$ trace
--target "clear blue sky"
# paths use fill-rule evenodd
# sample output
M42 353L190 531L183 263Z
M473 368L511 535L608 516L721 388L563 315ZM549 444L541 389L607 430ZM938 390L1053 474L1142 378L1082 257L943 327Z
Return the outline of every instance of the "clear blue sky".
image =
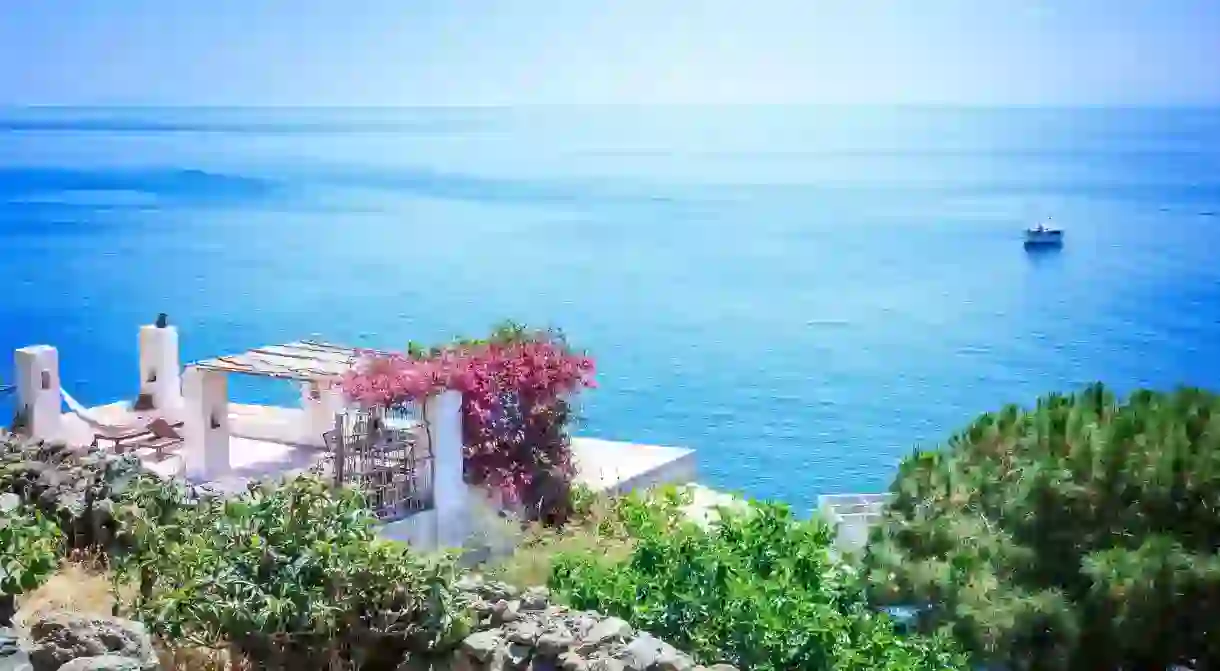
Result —
M636 103L756 103L1199 104L1220 104L1220 0L401 0L0 0L0 104L420 105L425 104Z

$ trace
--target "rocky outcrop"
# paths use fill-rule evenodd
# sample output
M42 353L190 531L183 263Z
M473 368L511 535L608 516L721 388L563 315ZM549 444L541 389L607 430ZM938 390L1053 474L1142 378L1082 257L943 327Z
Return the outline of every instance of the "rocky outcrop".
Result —
M701 667L688 655L645 632L637 631L624 620L595 613L573 610L551 602L549 593L545 588L537 587L522 591L504 583L484 581L476 577L466 577L457 584L457 589L466 596L476 617L475 631L464 639L449 665L451 671L498 671L512 669L535 671L710 671L737 671L730 666Z
M70 546L107 545L113 526L111 512L112 497L143 468L136 457L112 455L102 449L73 447L64 444L30 439L0 429L0 494L11 493L20 497L23 502L36 507L60 524Z
M85 616L72 613L54 611L41 616L31 624L29 632L31 643L28 653L33 671L79 671L83 669L112 670L154 671L160 667L151 639L141 623L118 618Z

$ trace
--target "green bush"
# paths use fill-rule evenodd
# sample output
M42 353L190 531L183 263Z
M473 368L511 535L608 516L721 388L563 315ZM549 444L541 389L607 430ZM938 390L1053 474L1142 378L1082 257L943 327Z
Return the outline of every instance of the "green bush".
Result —
M449 557L426 561L401 545L376 538L374 518L356 492L332 489L317 478L296 477L277 485L256 485L240 496L229 498L198 496L180 485L147 477L131 488L120 510L120 546L113 551L117 582L138 582L141 587L128 605L156 633L167 638L205 646L232 645L261 668L286 667L315 668L337 658L376 669L372 655L398 662L406 652L425 652L446 646L464 632L463 611L452 600L453 565Z
M866 563L874 600L928 605L920 626L952 632L978 658L1018 669L1167 669L1172 663L1198 668L1220 668L1220 456L1220 397L1194 388L1166 394L1140 390L1123 403L1099 384L1073 396L1048 395L1028 411L1012 406L977 419L940 451L914 454L903 463L892 487L893 499L883 524L874 531Z
M57 569L62 549L61 535L57 526L34 509L0 501L0 595L15 596L37 589Z
M728 662L752 671L841 670L937 670L967 668L951 642L939 637L900 637L889 618L866 608L862 588L850 569L830 556L831 532L821 521L799 521L782 505L752 504L742 512L721 511L720 522L706 529L683 519L679 508L685 501L671 492L654 500L632 495L619 501L614 518L604 524L621 524L636 540L629 558L619 561L587 553L556 558L550 587L577 608L594 609L618 616L694 655L702 663Z
M36 510L20 505L18 497L10 494L0 496L0 626L7 625L13 614L14 597L36 589L44 583L57 568L63 548L60 531L56 525Z

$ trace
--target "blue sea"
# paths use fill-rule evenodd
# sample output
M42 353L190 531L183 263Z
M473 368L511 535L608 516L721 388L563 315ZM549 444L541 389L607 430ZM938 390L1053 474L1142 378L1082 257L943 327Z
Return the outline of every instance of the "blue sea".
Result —
M916 447L934 447L981 412L1101 380L1120 390L1185 384L1220 387L1220 110L837 108L770 107L558 108L510 109L0 109L0 351L42 342L59 346L64 386L88 404L132 397L137 386L136 329L164 310L181 328L186 361L312 335L348 344L387 347L480 334L503 317L558 327L599 359L601 387L583 399L584 435L697 448L701 475L708 484L810 508L818 494L886 488L900 459ZM1022 229L1049 216L1066 230L1067 245L1057 253L1029 254L1021 246ZM291 400L293 389L268 382L235 386L238 401Z

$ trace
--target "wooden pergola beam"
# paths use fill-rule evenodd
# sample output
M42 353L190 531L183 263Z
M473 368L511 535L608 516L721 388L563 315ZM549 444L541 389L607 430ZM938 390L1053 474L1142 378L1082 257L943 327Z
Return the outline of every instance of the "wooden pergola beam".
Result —
M311 341L300 341L277 345L268 345L254 348L240 354L220 356L190 364L198 368L223 372L304 382L330 380L341 376L357 362L361 356L355 348Z

